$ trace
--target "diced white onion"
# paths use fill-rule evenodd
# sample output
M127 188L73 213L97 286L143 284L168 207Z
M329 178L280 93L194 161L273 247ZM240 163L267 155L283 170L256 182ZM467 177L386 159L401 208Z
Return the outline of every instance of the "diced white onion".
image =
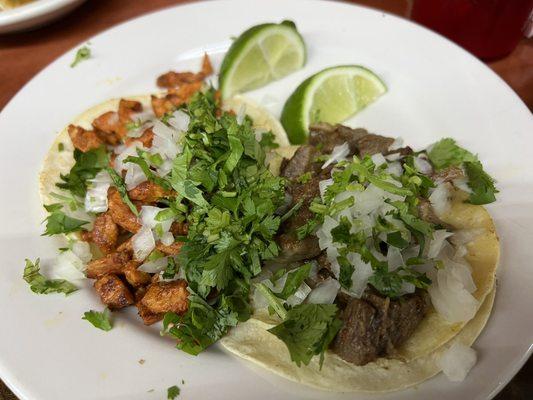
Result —
M166 267L168 263L168 257L163 257L153 261L149 261L142 264L137 268L138 270L149 273L159 273L159 272L164 270Z
M189 115L182 110L178 110L174 111L171 118L169 118L168 123L178 131L182 132L186 132L188 130L189 122L190 124L190 119Z
M174 238L173 234L170 232L164 232L160 239L161 243L164 245L169 246L173 244L175 239Z
M417 170L421 173L425 175L429 175L432 173L433 169L429 161L422 157L418 156L414 158L414 165Z
M139 261L143 261L152 251L155 247L155 241L154 236L150 228L143 226L132 238L132 243L134 258Z
M311 289L304 281L299 287L295 293L293 295L289 296L286 302L290 305L292 306L300 304L304 301L311 291Z
M349 145L346 142L341 145L337 146L334 147L330 157L322 166L322 170L331 164L336 163L340 161L345 159L348 155L350 151Z
M429 272L429 276L432 282L428 290L432 303L436 310L440 314L448 321L452 323L466 321L470 320L475 314L479 305L479 301L473 297L471 293L475 288L468 265L458 263L448 259L443 259L444 267Z
M137 149L146 150L142 144L138 141L134 141L130 146L124 147L122 151L118 154L114 161L114 168L120 175L124 169L128 169L126 168L132 164L130 163L124 163L125 159L130 156L137 156Z
M392 161L394 162L390 162L387 167L386 172L392 175L399 176L401 176L403 173L403 168L400 162L396 161Z
M73 253L80 258L80 259L83 263L87 263L91 260L93 256L90 247L89 243L79 240L74 242L73 242L71 246Z
M444 214L450 209L451 205L450 198L451 198L450 189L450 183L442 183L438 184L429 197L429 200L437 216L440 216Z
M442 369L443 372L450 381L455 382L459 382L463 381L471 369L476 364L477 358L475 350L468 346L456 340L448 349L447 348L437 360L437 366Z
M163 157L173 160L182 148L178 143L182 136L182 132L176 130L167 126L162 122L157 119L154 123L154 126L152 130L154 134L151 151L158 153Z
M142 170L139 165L132 163L126 163L126 174L124 180L127 190L131 190L147 180L147 178Z
M99 213L107 211L108 207L108 202L107 193L111 183L111 179L107 171L102 170L91 180L89 182L89 186L86 193L84 205L86 212L92 212Z
M333 245L332 237L331 234L331 230L338 226L339 222L329 216L325 216L323 223L317 231L316 234L319 240L319 246L322 250L327 248Z
M385 158L382 153L376 153L372 155L371 158L375 166L378 167L383 164L386 164L387 162Z
M404 265L403 259L402 256L400 249L397 248L393 246L389 246L388 248L387 255L387 260L389 271L393 271Z
M139 217L143 226L153 230L158 224L161 224L161 228L163 232L167 232L170 228L173 221L172 219L168 219L163 221L157 221L156 218L157 214L165 209L153 206L142 206Z
M321 283L310 292L307 298L307 302L313 304L332 304L334 301L340 288L340 283L336 280L330 278Z
M435 258L440 253L443 246L447 238L452 236L454 234L451 232L449 232L444 229L440 230L436 230L433 234L433 238L430 243L428 252L427 257L430 258Z
M409 282L403 281L401 285L400 290L399 292L400 296L406 294L414 293L416 289L415 285Z
M330 267L331 271L335 277L336 278L338 279L340 275L340 267L339 263L337 259L339 255L338 249L332 245L333 246L327 247L326 252L327 258L330 263Z
M385 156L386 160L391 161L396 161L400 159L401 158L401 154L398 152L394 153L392 153Z
M56 259L55 264L53 270L53 276L57 278L69 280L74 280L85 279L85 274L86 266L82 259L71 250L67 250L60 253Z
M350 294L357 298L360 298L367 286L368 280L373 273L373 269L369 263L365 263L361 258L360 254L351 252L347 254L347 258L350 264L354 266L354 271L351 276L352 284L349 290Z

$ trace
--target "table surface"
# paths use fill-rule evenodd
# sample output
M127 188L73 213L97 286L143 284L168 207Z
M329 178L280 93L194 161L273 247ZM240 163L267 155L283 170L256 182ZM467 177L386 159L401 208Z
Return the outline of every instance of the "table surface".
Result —
M187 2L183 0L158 0L142 1L120 0L108 0L104 1L88 1L76 10L59 21L36 31L0 36L0 111L18 91L18 90L38 72L66 51L94 35L114 25L143 14L166 7ZM487 64L496 72L516 91L529 108L533 110L533 39L523 39L512 53L504 59ZM533 358L495 399L500 400L524 400L533 398L533 384L530 378L533 376ZM409 0L356 0L352 2L381 9L404 17L408 16ZM18 400L1 381L0 380L0 400Z

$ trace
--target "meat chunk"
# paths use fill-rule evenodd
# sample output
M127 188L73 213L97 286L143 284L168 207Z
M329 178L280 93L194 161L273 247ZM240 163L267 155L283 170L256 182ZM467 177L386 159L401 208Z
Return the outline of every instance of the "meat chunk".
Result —
M213 69L209 57L205 53L202 63L202 68L199 73L185 72L178 72L170 71L162 75L157 78L157 86L165 88L174 88L180 85L204 80L205 78L213 73Z
M107 255L103 257L92 261L87 264L87 277L93 279L97 278L106 274L118 274L122 273L127 262L131 260L131 256L129 252L116 252Z
M181 249L184 244L184 242L174 242L173 244L169 245L165 245L160 242L159 241L156 245L157 250L158 250L166 255L176 255L180 253Z
M419 218L425 221L433 224L445 226L445 223L438 217L434 211L430 201L424 198L418 198L419 202L417 207L418 209Z
M132 233L136 233L140 229L141 225L136 217L130 209L123 201L121 197L116 188L111 187L108 192L108 210L114 222L127 231Z
M152 94L151 101L152 107L154 112L157 117L161 117L167 113L174 111L176 108L185 103L196 93L202 88L203 83L199 81L180 85L178 88L171 88L165 96L161 97L153 96Z
M177 281L152 283L148 288L146 293L140 303L147 308L152 314L159 314L169 312L174 312L180 314L184 314L188 308L188 297L189 293L187 289L187 282L184 280L175 280Z
M114 251L117 243L118 235L118 227L112 218L109 212L106 212L98 215L95 219L93 228L90 235L90 240L97 245L104 254L108 254Z
M318 243L318 239L315 235L308 236L300 241L297 237L295 233L286 233L278 236L276 240L280 248L280 254L277 258L277 261L289 263L313 258L319 255L321 251Z
M374 294L367 294L361 299L352 298L342 312L340 317L343 321L343 326L333 341L331 349L346 361L359 365L364 365L380 357L389 355L411 335L427 313L428 307L427 294L423 292L417 292L411 295L407 295L398 300L394 300Z
M309 144L319 148L323 154L330 154L336 146L348 143L350 150L350 155L355 154L358 148L358 140L369 133L366 130L361 128L351 128L339 124L335 125L331 125L327 123L318 123L320 124L311 125L310 128Z
M119 121L118 113L113 111L109 111L101 115L94 120L93 119L92 125L96 132L99 138L105 142L111 145L115 145L119 143L122 136L119 132L121 129L120 119Z
M432 175L432 179L436 182L441 183L446 182L450 182L456 179L463 178L465 176L463 171L461 168L454 166L450 166L440 171L436 172Z
M188 233L188 225L186 222L182 222L174 221L171 226L170 228L170 232L175 236L186 236Z
M102 302L107 305L111 309L119 309L130 305L134 303L134 298L131 292L121 280L119 277L113 274L108 274L97 279L94 285L96 291L100 297Z
M304 145L299 147L291 159L282 166L281 175L286 178L292 180L296 179L305 173L314 169L312 166L316 158L319 154L318 150L313 146L308 145Z
M134 142L140 142L144 147L148 148L152 147L154 135L152 128L147 128L142 134L141 136L135 138L133 137L126 137L124 141L127 147L128 146L132 144Z
M87 152L94 149L100 147L103 143L102 141L94 131L90 131L83 128L79 126L69 125L67 129L72 142L74 147L82 152Z
M372 134L368 134L364 136L357 140L357 145L358 151L360 156L363 157L367 155L372 155L378 153L387 153L389 148L395 140L393 138Z
M135 288L143 286L149 284L151 281L151 276L147 272L141 271L137 269L141 263L136 261L131 261L127 262L123 269L124 276L126 280L131 286Z
M162 198L170 195L171 191L166 190L162 187L155 183L151 181L145 181L140 184L128 192L128 195L131 200L135 200L144 203L154 203Z
M138 310L138 314L141 318L142 319L144 324L147 325L151 325L163 319L164 313L154 313L150 311L148 307L147 307L140 301L136 302L136 306Z

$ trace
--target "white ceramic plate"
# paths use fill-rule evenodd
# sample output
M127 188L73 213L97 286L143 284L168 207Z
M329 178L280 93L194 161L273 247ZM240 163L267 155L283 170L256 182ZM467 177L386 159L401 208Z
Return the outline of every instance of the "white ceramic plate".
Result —
M16 32L30 29L38 27L50 22L62 16L75 8L86 0L37 0L18 7L0 12L0 34L5 33Z
M133 311L117 314L116 328L107 333L93 328L80 318L85 310L102 308L95 294L88 287L66 298L61 295L33 295L22 278L24 259L40 257L46 267L57 253L54 240L40 236L44 214L38 198L37 181L40 164L55 136L75 115L108 98L155 91L155 76L173 68L180 70L198 67L203 51L211 53L217 68L232 36L257 23L294 19L308 46L308 63L303 70L250 94L278 114L286 97L305 77L327 66L349 63L363 64L378 73L388 85L389 93L349 122L385 135L404 137L409 144L422 147L444 136L453 136L468 148L477 151L501 190L497 203L489 207L501 236L502 254L496 302L491 320L475 345L480 360L462 384L450 383L441 375L416 388L381 397L400 399L483 399L491 397L516 373L528 356L533 339L532 305L533 301L533 169L531 165L532 115L510 88L478 60L446 40L414 24L380 12L343 3L277 0L261 1L239 0L198 3L164 10L123 24L91 39L93 58L70 69L74 48L40 73L17 94L0 115L2 138L0 149L0 258L2 269L0 281L0 376L23 400L102 399L164 399L167 386L180 385L183 398L254 399L289 398L299 399L378 398L374 396L330 394L314 391L277 377L229 355L216 345L196 358L174 350L172 341L159 337L157 330L143 327Z

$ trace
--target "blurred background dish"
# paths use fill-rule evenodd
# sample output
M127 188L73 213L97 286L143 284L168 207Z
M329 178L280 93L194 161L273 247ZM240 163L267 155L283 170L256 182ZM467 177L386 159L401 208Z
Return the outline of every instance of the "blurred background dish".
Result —
M0 34L22 31L36 28L52 21L64 15L72 10L86 0L2 0L0 3Z

